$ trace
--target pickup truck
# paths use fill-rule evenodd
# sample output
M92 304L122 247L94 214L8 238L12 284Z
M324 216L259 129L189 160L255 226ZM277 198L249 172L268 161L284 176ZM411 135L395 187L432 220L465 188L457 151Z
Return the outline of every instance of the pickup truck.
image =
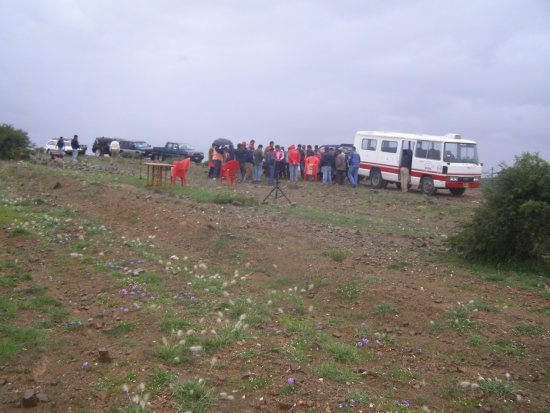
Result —
M179 157L184 159L190 157L192 161L197 163L201 163L205 155L201 152L195 151L193 147L186 143L181 143L167 142L164 147L154 147L145 151L144 156L156 160L161 161L167 158L174 157Z

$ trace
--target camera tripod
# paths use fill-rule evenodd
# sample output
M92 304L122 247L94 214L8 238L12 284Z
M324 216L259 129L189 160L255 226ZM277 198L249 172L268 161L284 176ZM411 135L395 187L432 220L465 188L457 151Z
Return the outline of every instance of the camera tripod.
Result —
M264 199L261 204L265 204L268 198L274 193L274 201L276 202L278 198L278 194L280 193L288 202L288 203L292 205L292 203L281 188L279 186L279 177L277 173L276 177L275 184L273 188L269 193Z

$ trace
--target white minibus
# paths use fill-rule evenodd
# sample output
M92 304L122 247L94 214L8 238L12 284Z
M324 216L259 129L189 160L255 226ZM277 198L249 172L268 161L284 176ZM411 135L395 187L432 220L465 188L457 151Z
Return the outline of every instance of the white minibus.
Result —
M419 190L426 195L434 195L439 188L449 189L452 195L459 196L463 194L467 188L475 188L480 186L482 166L478 160L477 145L475 141L462 139L460 135L454 134L447 134L443 136L389 132L365 131L358 131L355 136L354 144L361 159L359 175L370 177L370 183L373 188L385 188L388 182L393 183L400 187L400 176L399 171L402 157L406 150L412 155L412 163L409 178L409 185L418 185Z

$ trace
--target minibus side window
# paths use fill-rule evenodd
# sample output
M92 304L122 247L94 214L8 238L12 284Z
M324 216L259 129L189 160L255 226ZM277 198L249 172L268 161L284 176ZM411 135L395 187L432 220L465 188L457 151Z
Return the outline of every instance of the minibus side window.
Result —
M441 142L427 141L418 141L416 146L415 157L420 158L424 158L436 160L441 160L441 150L442 146Z
M365 150L375 151L376 149L377 144L377 140L375 139L363 139L362 142L362 149Z
M383 140L382 142L381 149L382 152L395 153L397 152L397 149L398 145L396 141L387 141Z

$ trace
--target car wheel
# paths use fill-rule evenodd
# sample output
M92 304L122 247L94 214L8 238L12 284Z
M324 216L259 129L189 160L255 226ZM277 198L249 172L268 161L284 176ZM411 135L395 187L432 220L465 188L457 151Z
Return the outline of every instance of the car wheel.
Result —
M422 193L428 196L432 196L436 193L437 189L435 186L432 178L428 176L424 176L426 177L423 177L420 183L420 189Z
M466 189L464 188L449 188L450 192L451 192L452 196L456 196L457 197L463 195Z
M371 187L374 189L380 189L384 187L385 181L383 180L381 172L378 170L373 170L375 171L371 171L370 177Z

